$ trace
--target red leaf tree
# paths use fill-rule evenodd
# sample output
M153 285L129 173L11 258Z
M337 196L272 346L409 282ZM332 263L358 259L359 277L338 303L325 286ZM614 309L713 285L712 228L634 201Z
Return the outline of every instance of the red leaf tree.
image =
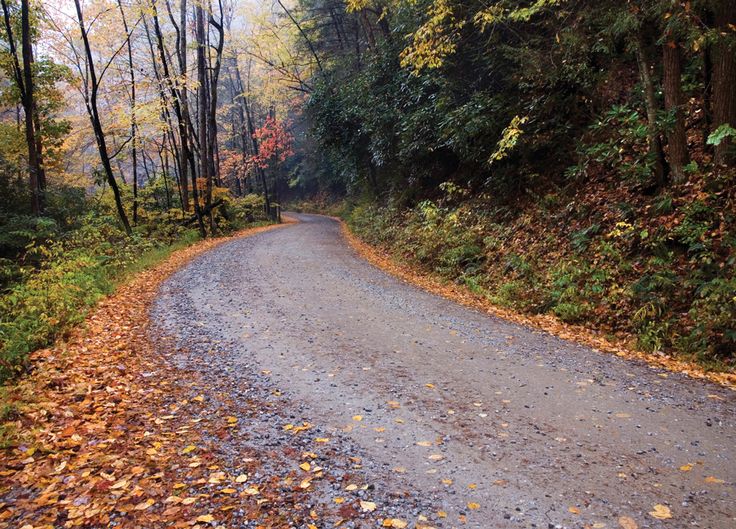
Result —
M254 163L262 168L266 168L272 163L279 163L284 162L287 158L293 154L293 135L288 131L289 122L276 120L275 118L268 117L263 126L257 129L253 135L258 142L259 154L251 158Z

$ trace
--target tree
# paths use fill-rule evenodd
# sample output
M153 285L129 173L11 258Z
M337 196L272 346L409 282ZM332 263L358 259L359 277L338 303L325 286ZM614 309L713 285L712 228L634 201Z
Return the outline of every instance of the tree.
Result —
M84 94L86 108L94 133L97 146L104 172L113 194L118 214L126 233L131 234L132 230L126 213L122 203L121 193L113 172L105 135L100 118L98 107L98 94L101 80L117 51L102 70L100 77L98 78L93 55L84 21L80 0L74 0L78 22L84 48L85 59Z
M25 131L28 154L29 178L29 186L31 193L31 210L36 215L40 215L44 208L44 195L46 187L46 177L43 162L43 150L40 123L35 95L35 86L33 67L34 62L31 33L29 0L21 0L21 34L22 68L21 66L13 33L11 15L7 0L0 0L3 11L5 28L8 44L13 63L14 80L20 93L25 116Z
M736 25L736 0L714 0L713 4L715 37L715 41L712 47L713 119L713 128L717 129L722 126L726 125L736 129L736 33L734 29ZM732 167L736 166L736 154L734 150L735 138L726 136L715 146L715 160L717 164Z

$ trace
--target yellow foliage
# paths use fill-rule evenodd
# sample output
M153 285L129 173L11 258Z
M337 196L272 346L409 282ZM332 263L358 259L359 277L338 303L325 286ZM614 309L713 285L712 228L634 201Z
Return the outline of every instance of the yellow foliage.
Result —
M401 52L401 67L410 67L416 75L424 68L434 69L442 66L444 59L455 52L456 48L455 33L465 25L465 21L457 18L454 13L453 7L449 0L435 0L429 11L429 18L413 35L413 43Z

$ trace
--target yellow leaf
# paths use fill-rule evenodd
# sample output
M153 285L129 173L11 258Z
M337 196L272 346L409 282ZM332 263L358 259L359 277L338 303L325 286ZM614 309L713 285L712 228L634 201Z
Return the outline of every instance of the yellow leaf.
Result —
M705 478L705 483L722 484L726 482L722 479L717 478L713 476L710 476Z
M579 514L580 512L580 510L576 507L572 506L568 508L568 511L573 514Z
M150 498L145 501L138 504L134 507L134 510L145 510L152 506L155 502L153 499Z
M442 479L442 483L449 486L450 485L452 485L453 481L452 479Z
M226 419L229 424L234 424L238 422L238 418L233 416L230 416L226 417Z
M638 529L638 526L636 522L630 517L626 516L623 516L618 519L619 524L622 529Z
M356 415L351 418L355 421L359 421L358 422L363 420L363 417L360 415Z
M304 479L300 484L300 488L304 489L308 489L310 487L311 483L311 478L307 479Z
M246 474L242 474L238 476L235 478L236 483L243 483L247 481L248 477L248 475Z
M429 383L425 384L426 387L430 389L432 389L436 386L435 385L431 383Z
M653 506L653 510L648 513L653 517L659 519L666 519L673 518L669 508L666 506L661 504L657 504Z
M128 484L128 480L124 479L122 479L111 486L110 489L113 490L124 488L126 488Z
M249 487L244 490L244 491L245 494L250 495L258 495L259 493L259 489L256 487Z
M441 518L445 518L447 517L447 513L444 511L438 511L437 514L438 517Z
M385 527L398 529L402 529L406 528L408 524L406 521L396 518L387 518L382 521L382 526Z
M688 463L679 467L680 470L684 472L688 472L689 471L693 468L693 464Z
M389 408L393 409L397 409L400 407L400 403L397 401L387 401Z
M230 488L225 488L224 490L223 488L220 492L224 494L232 494L236 492L236 489Z
M469 502L467 505L468 509L475 510L479 509L480 507L481 506L477 503L473 502Z
M204 401L204 397L203 395L199 395L199 396L193 398L192 400L199 402L203 402Z
M325 443L329 442L329 438L317 438L316 437L315 442L320 443Z
M182 450L182 454L187 454L197 449L195 445L190 445L188 446Z
M428 447L432 445L431 441L419 441L415 443L417 446Z
M210 514L206 514L208 515L204 515L197 517L196 521L198 522L205 523L209 523L214 521L214 517Z
M475 490L477 488L477 484L473 483L471 483L468 485L468 489Z
M353 491L358 489L358 486L354 484L350 484L345 487L345 490L349 491Z
M299 466L302 470L307 471L311 470L311 466L309 462L305 462L299 465Z
M196 502L196 498L194 497L187 497L189 498L185 498L180 502L184 505L190 505Z
M365 512L371 512L375 510L376 508L376 503L368 501L360 501L360 505L361 509Z
M379 433L383 433L385 430L385 428L383 427L375 427L374 430Z
M341 497L337 497L333 499L334 503L339 505L340 504L344 503L345 499Z

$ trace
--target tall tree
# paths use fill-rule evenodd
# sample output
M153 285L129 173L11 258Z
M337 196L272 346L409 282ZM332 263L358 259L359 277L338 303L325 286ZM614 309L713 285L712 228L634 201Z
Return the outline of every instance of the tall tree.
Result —
M21 0L21 40L22 68L18 55L12 27L11 13L6 0L0 0L2 6L6 33L9 49L13 63L14 80L20 93L21 102L25 116L25 132L28 154L29 178L29 185L31 197L31 210L36 216L43 212L45 199L46 177L43 162L43 147L35 93L33 65L34 61L30 20L30 11L29 0Z
M713 121L713 128L716 129L724 124L736 129L736 30L736 0L715 0L713 5L714 21L716 35L712 50L713 69L712 73ZM732 167L736 165L736 141L730 137L725 137L715 148L715 163Z
M132 175L133 187L133 223L137 225L138 219L138 178L137 155L137 133L136 110L136 83L135 70L133 64L133 57L131 37L122 3L122 1L118 0L118 5L127 39L128 65L131 86L130 90L131 134Z
M677 184L685 181L684 167L689 161L683 105L682 88L682 64L680 43L674 36L668 35L663 44L663 87L665 103L665 109L672 114L673 120L667 132L668 155L672 181Z
M79 28L81 33L86 61L86 69L89 81L89 85L85 83L84 93L87 112L90 119L104 172L108 183L113 193L117 211L126 233L131 234L132 230L126 213L122 203L121 193L113 172L105 135L98 110L98 96L101 78L98 78L93 55L84 21L80 0L74 0ZM103 76L106 68L102 72Z

